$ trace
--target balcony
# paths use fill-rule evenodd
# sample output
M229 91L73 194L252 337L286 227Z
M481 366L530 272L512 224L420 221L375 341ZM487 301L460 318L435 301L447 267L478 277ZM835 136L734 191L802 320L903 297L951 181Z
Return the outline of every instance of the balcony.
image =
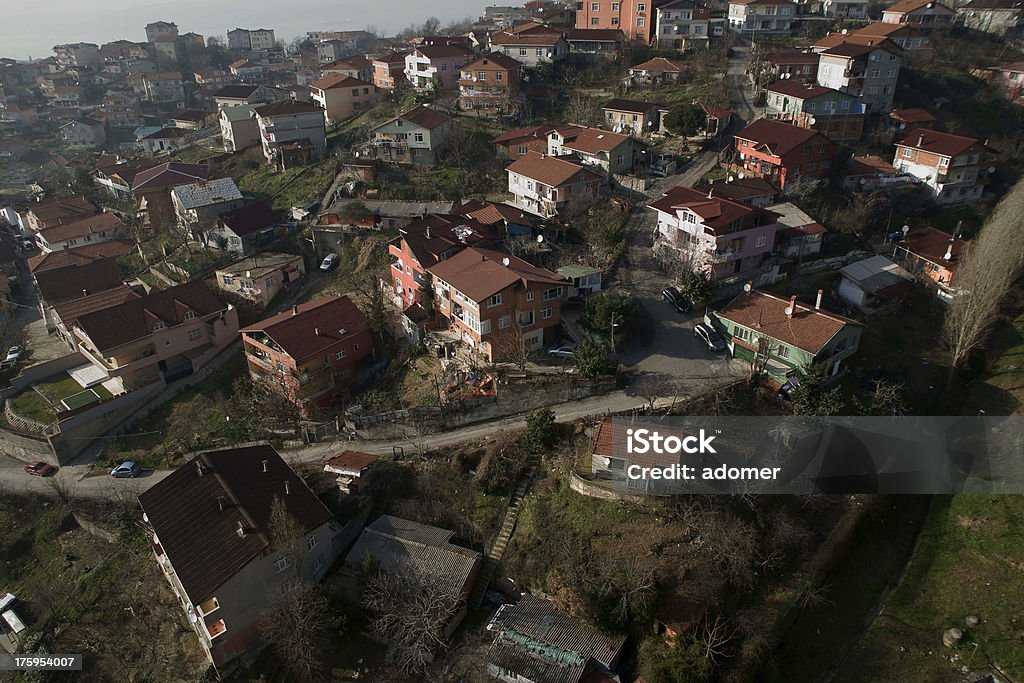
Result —
M705 253L708 257L709 261L714 264L719 264L740 258L741 258L742 251L729 248L724 249L706 250Z
M292 376L297 378L299 385L303 386L317 380L332 369L331 365L328 363L319 368L309 371L305 371Z

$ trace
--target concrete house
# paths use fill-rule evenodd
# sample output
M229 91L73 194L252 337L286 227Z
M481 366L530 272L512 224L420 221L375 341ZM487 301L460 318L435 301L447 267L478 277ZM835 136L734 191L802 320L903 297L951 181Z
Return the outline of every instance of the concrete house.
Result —
M863 20L868 17L867 12L868 0L824 0L822 4L822 11L825 16L843 19Z
M173 127L165 127L146 134L138 140L138 144L147 156L158 156L170 154L191 144L192 134L188 131Z
M1012 38L1021 36L1024 25L1024 6L1017 0L973 0L956 9L958 15L966 27L995 35Z
M289 310L243 328L241 333L249 374L254 382L261 383L283 394L305 415L313 415L333 404L340 393L344 395L373 360L374 340L367 318L349 298L344 296L329 296L295 305Z
M568 31L565 36L569 46L569 59L574 63L592 64L604 60L614 60L620 57L627 36L622 30L616 29L586 28L575 28Z
M256 119L255 107L251 105L223 106L219 111L218 119L225 152L232 153L242 150L260 143L259 125Z
M436 310L442 325L458 336L468 348L488 362L495 362L509 356L509 345L521 342L526 350L533 350L555 341L560 334L561 320L561 305L567 300L569 281L553 272L533 266L523 260L505 253L476 247L468 247L427 269L434 278Z
M204 165L187 164L180 162L167 162L136 173L131 181L130 189L131 195L137 203L138 211L142 216L144 224L159 232L168 228L176 222L176 213L171 194L174 187L206 181L209 169Z
M856 96L813 83L802 83L790 78L769 84L766 89L766 116L818 131L835 141L859 140L863 131L866 107Z
M731 30L742 33L746 33L754 37L773 34L789 34L797 12L797 5L789 0L730 0L728 4L728 25Z
M458 45L441 44L420 46L409 52L405 58L405 78L418 90L437 88L450 91L456 89L461 67L473 59L474 54L471 49Z
M78 317L71 330L76 349L105 377L116 381L121 390L112 393L129 392L156 382L168 383L190 375L205 365L222 350L237 339L239 322L236 309L223 303L200 280L160 290Z
M518 61L499 52L485 54L477 59L462 66L459 81L459 107L462 111L474 113L478 116L493 117L511 116L517 112L521 103L520 97L521 65Z
M956 293L954 286L957 271L961 261L970 248L970 242L933 227L913 228L901 241L894 244L892 258L909 272L936 287L940 299L950 301Z
M821 52L817 77L819 85L842 91L858 97L869 113L888 112L892 107L902 62L902 50L888 40L866 45L848 41Z
M692 0L676 0L676 1L656 7L656 22L655 31L657 48L683 50L696 47L706 46L712 33L710 18L711 14L708 7ZM721 32L721 24L717 25Z
M393 91L409 84L405 76L405 67L407 52L392 52L372 60L372 64L374 85L381 90Z
M543 27L534 30L515 33L508 31L491 34L490 43L492 51L501 53L516 60L527 67L535 67L543 63L554 63L562 61L569 52L569 45L560 33Z
M175 593L209 661L220 670L247 653L255 653L262 644L260 622L271 603L267 596L283 593L294 580L319 581L357 531L356 524L342 525L269 444L204 452L140 495L144 522L152 532L152 550L164 576ZM272 546L271 511L275 504L282 503L303 534L298 555L284 554Z
M440 161L445 151L445 142L450 129L450 120L449 116L426 105L422 105L413 109L371 129L371 140L368 151L377 158L398 163L410 163L424 165L434 165Z
M307 148L313 157L318 158L322 157L327 148L324 110L315 105L296 102L279 101L257 107L255 111L259 128L264 157L272 164L288 166L286 157L290 147L303 146Z
M248 84L234 84L224 86L216 91L213 95L214 104L218 109L242 105L254 105L267 104L288 98L284 91L265 86Z
M876 308L898 299L908 290L913 278L909 273L885 256L879 255L852 263L839 270L841 279L837 291L837 296L855 306L865 309Z
M221 178L174 187L171 191L171 198L180 227L199 238L206 230L214 225L218 217L223 213L241 207L245 201L232 178Z
M990 83L1003 93L1004 98L1012 102L1020 102L1024 88L1024 61L1001 64L988 69Z
M921 181L929 188L936 201L941 204L957 204L979 201L990 179L989 166L989 150L986 145L976 139L928 129L913 129L896 142L896 151L892 164L896 169Z
M109 212L104 212L75 220L47 227L35 233L35 241L42 252L46 253L84 245L104 242L119 237L125 225L116 214Z
M521 156L507 167L509 192L515 196L514 205L543 217L554 216L571 201L578 199L585 201L598 195L604 182L603 176L572 162L531 151Z
M376 85L347 75L338 74L324 77L310 84L312 101L323 110L326 123L332 125L374 106L378 98Z
M95 148L102 147L106 141L106 128L104 123L95 119L87 117L81 117L63 124L60 128L61 137L66 144L72 147L87 148Z
M775 240L776 244L775 251L785 257L794 258L799 262L808 257L820 253L823 239L827 232L826 228L790 201L768 206L768 210L778 215L779 230L776 234Z
M784 382L791 376L798 376L813 366L819 366L826 376L835 375L843 368L842 362L856 353L863 330L862 325L856 321L822 310L820 306L821 292L814 306L798 302L795 296L787 299L753 289L737 296L722 308L708 315L709 320L726 342L732 357L751 362L759 358L759 367L766 354L765 373L774 380Z
M654 85L661 84L669 84L681 82L686 72L686 68L680 60L673 60L663 57L657 57L632 67L628 71L629 77L635 82Z
M202 234L202 240L205 246L219 250L240 253L251 253L259 249L273 237L274 228L281 223L280 217L264 202L256 201L218 215L214 226Z
M587 166L597 166L605 173L623 173L633 168L634 156L634 141L631 136L614 133L600 129L581 126L569 126L556 129L548 133L548 146L547 153L552 156L563 157L567 156Z
M703 274L714 281L757 271L774 247L778 215L770 211L702 193L692 189L680 186L673 188L660 198L650 203L649 208L657 212L658 224L654 250L661 258L677 260L684 270Z
M218 288L245 298L266 309L279 293L287 290L289 286L301 281L306 273L302 255L271 252L261 252L235 262L216 271L215 278Z
M605 103L603 108L605 124L613 132L633 135L639 137L645 137L653 132L657 132L659 127L659 114L660 106L656 103L615 98Z
M755 121L734 135L738 159L733 164L748 175L753 174L771 181L783 189L797 177L812 179L825 179L831 174L833 161L836 154L836 145L822 134L814 130L779 121L763 118Z
M926 29L931 29L951 25L956 16L956 11L936 0L902 0L885 8L882 13L882 23L907 24Z

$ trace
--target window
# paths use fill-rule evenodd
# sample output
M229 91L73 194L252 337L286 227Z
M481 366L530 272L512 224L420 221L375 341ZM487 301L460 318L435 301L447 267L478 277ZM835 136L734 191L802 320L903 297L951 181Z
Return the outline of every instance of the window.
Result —
M359 351L359 347L360 348L358 343L357 343L353 345L354 352L355 351Z
M878 69L872 69L870 73L870 77L873 78L878 78L880 74L880 70Z
M522 145L518 147L518 152L521 156L522 155L526 154L528 150L527 146L523 145ZM517 178L518 180L518 175Z
M539 57L543 57L544 55L544 51L542 48L539 48L535 49L535 56Z
M318 539L315 534L311 535L307 541L307 550L312 551L316 547L318 543Z
M819 153L823 154L827 153L829 148L828 143L821 143L819 146Z
M292 565L287 557L279 557L275 562L276 573L280 574L288 569Z
M440 71L447 71L448 64L447 63L443 63L442 62Z
M486 81L487 79L487 72L483 71L478 71L477 73L477 77L479 81Z
M618 2L612 2L611 5L611 10L614 12L618 12L620 9L620 3Z
M563 294L563 287L556 287L544 291L543 296L543 300L547 301L555 299L560 299Z
M896 70L894 69L888 69L886 73L887 74L887 78L895 78L896 76Z
M637 26L644 26L645 24L645 18L643 17L638 17L636 21Z
M343 349L338 351L334 354L334 356L335 360L339 360L343 359L347 357L347 351Z
M418 143L422 143L424 140L423 133L415 133L414 136L414 141Z
M598 17L592 17L591 20L591 25L597 25L600 23Z
M591 11L596 12L600 11L600 3L596 2L592 2L591 5Z
M154 323L153 328L152 328L154 332L157 331L165 329L165 325L162 321L158 321Z
M755 248L760 248L766 246L767 242L767 236L763 235L758 235L755 241Z
M488 307L492 307L500 305L502 302L502 295L503 294L499 293L492 296L488 299Z
M806 156L810 155L811 151L811 146L809 145L804 145L801 151L801 155Z
M541 315L542 319L550 319L553 313L551 307L541 308Z
M525 56L527 55L527 51L526 48L520 48L519 52L520 56Z
M830 167L830 163L831 163L829 159L821 160L819 165L821 169L826 169Z
M908 148L904 148L902 152L904 152L902 154L904 158L910 158L912 155L912 149Z
M273 287L275 283L273 276L272 276L265 278L265 286L268 290L269 289Z
M223 284L227 286L229 286L233 285L234 281L234 280L233 276L229 275L224 275L223 278Z
M638 13L642 13L646 11L646 3L638 3L637 6L637 11Z
M512 316L506 314L498 318L498 329L503 330L512 324Z
M189 331L188 336L188 341L194 341L199 339L202 335L201 330L197 329Z
M357 88L353 88L352 91L352 96L357 97L358 97L359 93L359 89Z
M315 558L313 563L312 568L313 573L317 573L324 567L324 561L322 553Z
M878 92L878 87L876 86L869 86L867 90L868 91L868 95L876 95Z
M183 319L186 320L190 320L196 317L196 315L194 311L189 310L184 314Z
M776 354L779 358L788 359L789 357L789 347L781 345L777 348Z
M533 293L532 291L527 293L527 301L533 301L534 299L534 291Z
M612 17L611 22L612 25L615 26L619 25L619 18L617 17Z
M808 162L806 169L809 172L817 170L817 163L815 162Z
M733 326L732 337L745 341L748 341L753 337L750 331L744 328L735 325Z

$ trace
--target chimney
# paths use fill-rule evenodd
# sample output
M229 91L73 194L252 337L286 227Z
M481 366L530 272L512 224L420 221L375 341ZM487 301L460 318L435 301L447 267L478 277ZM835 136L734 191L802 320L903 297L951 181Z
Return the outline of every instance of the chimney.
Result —
M823 289L818 289L817 294L815 306L815 310L820 310L822 299Z
M923 134L920 134L919 137L917 145L919 147L923 146L923 138L924 138Z
M269 472L269 460L262 460L262 471L265 473Z
M285 489L285 493L286 495L290 494L290 481L286 480L284 483Z
M952 255L953 239L951 238L948 243L947 248L943 257L943 260L948 261L950 260Z
M316 336L320 336L320 329L319 327L315 327L314 330L314 332Z
M429 226L427 226L425 230L425 238L428 240L432 239L432 236L431 231Z
M795 311L795 307L797 298L796 295L792 295L790 300L789 307L789 312L787 315L788 318L792 318Z
M228 502L226 497L220 496L217 499L218 510L222 511L226 510L228 506Z
M298 306L297 304L293 304L292 309L292 314L293 316L298 314Z
M84 288L80 291L82 291L82 296L84 297L88 296L88 290Z
M707 194L707 199L712 199L713 197L713 187L709 187L708 196Z
M201 477L207 474L208 471L206 467L203 462L197 460L196 464L197 476Z
M237 525L236 532L238 536L244 538L246 534L246 530L242 520L238 520Z

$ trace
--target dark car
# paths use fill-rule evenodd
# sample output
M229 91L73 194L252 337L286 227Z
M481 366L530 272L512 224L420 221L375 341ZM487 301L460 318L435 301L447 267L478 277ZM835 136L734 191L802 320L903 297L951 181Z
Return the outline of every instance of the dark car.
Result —
M24 467L24 471L32 475L45 477L54 474L58 469L58 468L48 463L41 461L34 461Z
M720 352L726 350L726 345L724 341L714 329L709 325L705 323L698 323L694 329L694 335L704 343L710 351Z
M791 400L791 394L796 388L800 386L800 382L798 378L794 377L790 377L780 388L777 393L776 398L779 400Z
M126 461L111 470L110 475L116 478L133 478L138 477L141 473L141 467L137 462Z
M691 307L690 303L676 287L669 287L662 291L662 297L676 309L679 313L686 313L690 311Z

